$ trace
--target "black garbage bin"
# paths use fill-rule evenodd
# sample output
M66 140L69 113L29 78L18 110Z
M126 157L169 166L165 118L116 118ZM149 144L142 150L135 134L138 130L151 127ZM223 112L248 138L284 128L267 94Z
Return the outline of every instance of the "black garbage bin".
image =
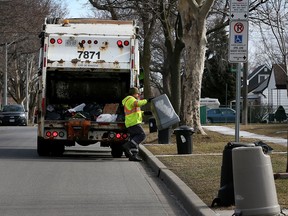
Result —
M221 206L230 206L235 204L234 189L233 176L232 151L233 149L239 147L247 147L256 146L253 144L247 143L233 142L229 142L224 148L222 158L221 174L220 185L220 189L219 189L217 198L214 199L212 203L212 208L214 205Z
M194 129L191 127L184 125L179 127L175 129L174 130L174 134L176 135L177 149L178 154L190 154L192 153L193 145L192 140L192 136L194 132Z
M158 143L161 144L168 144L170 143L171 131L171 127L168 128L160 130L158 130Z
M149 125L149 133L157 132L157 130L156 119L154 117L150 117L148 121Z

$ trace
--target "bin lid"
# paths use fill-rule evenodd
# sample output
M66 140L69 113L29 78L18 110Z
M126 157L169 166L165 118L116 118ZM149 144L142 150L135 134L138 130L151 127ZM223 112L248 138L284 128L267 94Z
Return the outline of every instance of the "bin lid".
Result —
M192 131L190 132L194 133L194 128L191 127L186 125L182 125L182 126L177 127L179 128L174 129L174 131L181 131L179 130Z

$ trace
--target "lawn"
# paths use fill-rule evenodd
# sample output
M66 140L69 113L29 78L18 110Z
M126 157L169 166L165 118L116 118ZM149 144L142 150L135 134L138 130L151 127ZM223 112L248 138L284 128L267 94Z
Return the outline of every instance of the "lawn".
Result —
M175 139L175 135L172 134L170 142L172 144L157 144L157 133L149 133L146 126L147 136L145 147L151 152L172 171L182 179L209 207L216 196L220 187L222 155L224 148L228 142L234 141L234 136L228 136L206 130L207 135L194 134L192 137L193 148L192 155L186 156L177 155L177 147ZM240 129L260 134L272 136L273 135L285 138L285 132L287 135L287 124L261 124L259 125L241 126ZM271 143L267 143L274 149L272 154L270 154L274 174L275 173L282 172L286 172L287 158L286 147ZM279 205L283 208L288 208L288 179L276 179L275 182ZM259 140L246 139L245 137L241 137L239 142L252 143Z

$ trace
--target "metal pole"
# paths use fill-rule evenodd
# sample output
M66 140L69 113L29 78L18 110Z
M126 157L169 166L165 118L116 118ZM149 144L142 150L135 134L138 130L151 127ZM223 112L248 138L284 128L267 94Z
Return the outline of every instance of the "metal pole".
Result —
M4 78L3 82L4 82L3 88L4 86L3 93L3 105L7 105L7 79L8 63L8 45L9 44L5 43L5 63Z
M237 69L236 86L236 112L235 129L235 141L238 142L239 142L239 138L240 124L240 110L241 90L241 63L237 63Z
M28 122L27 123L29 122L29 62L28 57L27 55L27 59L26 72L26 109L25 109L27 117Z

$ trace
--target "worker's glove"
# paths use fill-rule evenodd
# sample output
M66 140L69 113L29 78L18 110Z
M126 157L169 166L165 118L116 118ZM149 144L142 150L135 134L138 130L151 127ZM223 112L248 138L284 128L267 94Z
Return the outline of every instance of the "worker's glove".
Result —
M155 98L153 97L150 98L146 101L151 102L152 98L153 99Z
M150 111L144 111L144 115L147 116L152 115L152 112Z

